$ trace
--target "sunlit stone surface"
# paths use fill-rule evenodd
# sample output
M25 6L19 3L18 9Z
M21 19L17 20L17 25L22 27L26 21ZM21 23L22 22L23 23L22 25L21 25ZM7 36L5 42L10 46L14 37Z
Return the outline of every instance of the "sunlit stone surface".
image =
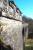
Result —
M1 14L0 21L0 34L2 38L3 43L6 45L10 45L13 49L14 50L23 50L23 43L22 30L22 26L23 28L22 23L22 13L21 15L20 11L18 7L18 11L16 5L15 4L11 4L12 6L9 5L8 0L0 0L0 7L2 15ZM13 8L12 9L12 7L13 7ZM16 12L16 10L17 10L17 11ZM11 20L11 18L12 18L12 19Z
M3 30L1 31L1 35L3 38L3 42L7 45L11 45L9 46L13 47L13 50L23 50L23 44L22 31L22 22L10 19L8 19L4 17L0 17L0 22L3 24L1 25Z

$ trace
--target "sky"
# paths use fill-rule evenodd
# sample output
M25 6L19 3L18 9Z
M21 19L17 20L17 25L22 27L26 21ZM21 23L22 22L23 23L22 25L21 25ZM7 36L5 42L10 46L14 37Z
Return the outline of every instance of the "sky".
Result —
M24 15L28 17L33 19L33 0L14 0L14 1L17 6L21 11L23 14Z

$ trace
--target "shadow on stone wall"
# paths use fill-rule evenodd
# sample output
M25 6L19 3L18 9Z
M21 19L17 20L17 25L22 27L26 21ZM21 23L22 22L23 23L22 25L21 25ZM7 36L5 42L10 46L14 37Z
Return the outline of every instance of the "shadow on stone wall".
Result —
M13 50L13 48L12 48L8 45L9 46L4 46L4 45L0 40L0 50Z

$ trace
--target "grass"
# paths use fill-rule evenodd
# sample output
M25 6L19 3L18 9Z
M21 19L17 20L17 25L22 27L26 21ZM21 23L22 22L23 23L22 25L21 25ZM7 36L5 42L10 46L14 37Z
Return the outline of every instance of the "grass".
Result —
M25 46L33 46L33 39L27 39L25 42Z
M33 50L33 46L27 46L29 47L25 47L25 50Z
M25 46L25 49L23 50L33 50L33 46Z
M27 39L25 42L25 46L24 50L33 50L33 39Z

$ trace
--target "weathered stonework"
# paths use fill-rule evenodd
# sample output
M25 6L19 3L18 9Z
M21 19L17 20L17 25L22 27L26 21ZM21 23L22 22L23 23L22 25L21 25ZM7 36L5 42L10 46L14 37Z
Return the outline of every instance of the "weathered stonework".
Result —
M4 30L1 31L1 35L3 38L3 43L7 44L5 45L11 45L9 46L13 47L13 49L18 50L22 50L23 48L22 49L23 45L22 32L22 22L14 20L11 19L11 20L4 17L1 17L0 16L1 20L0 20L2 24L3 22L2 29Z
M24 26L23 26L24 24L22 23L22 15L20 11L19 8L17 8L16 5L11 3L11 5L9 5L8 0L7 0L7 2L5 2L5 0L2 0L2 3L0 2L0 4L1 4L0 9L1 11L0 11L2 13L2 15L0 14L1 16L0 16L0 23L2 23L0 24L0 36L2 37L2 40L5 45L10 45L13 48L13 50L23 50L23 39L24 38L22 34L22 30ZM7 3L5 4L5 3ZM4 5L2 6L2 5ZM17 10L17 11L16 11Z

